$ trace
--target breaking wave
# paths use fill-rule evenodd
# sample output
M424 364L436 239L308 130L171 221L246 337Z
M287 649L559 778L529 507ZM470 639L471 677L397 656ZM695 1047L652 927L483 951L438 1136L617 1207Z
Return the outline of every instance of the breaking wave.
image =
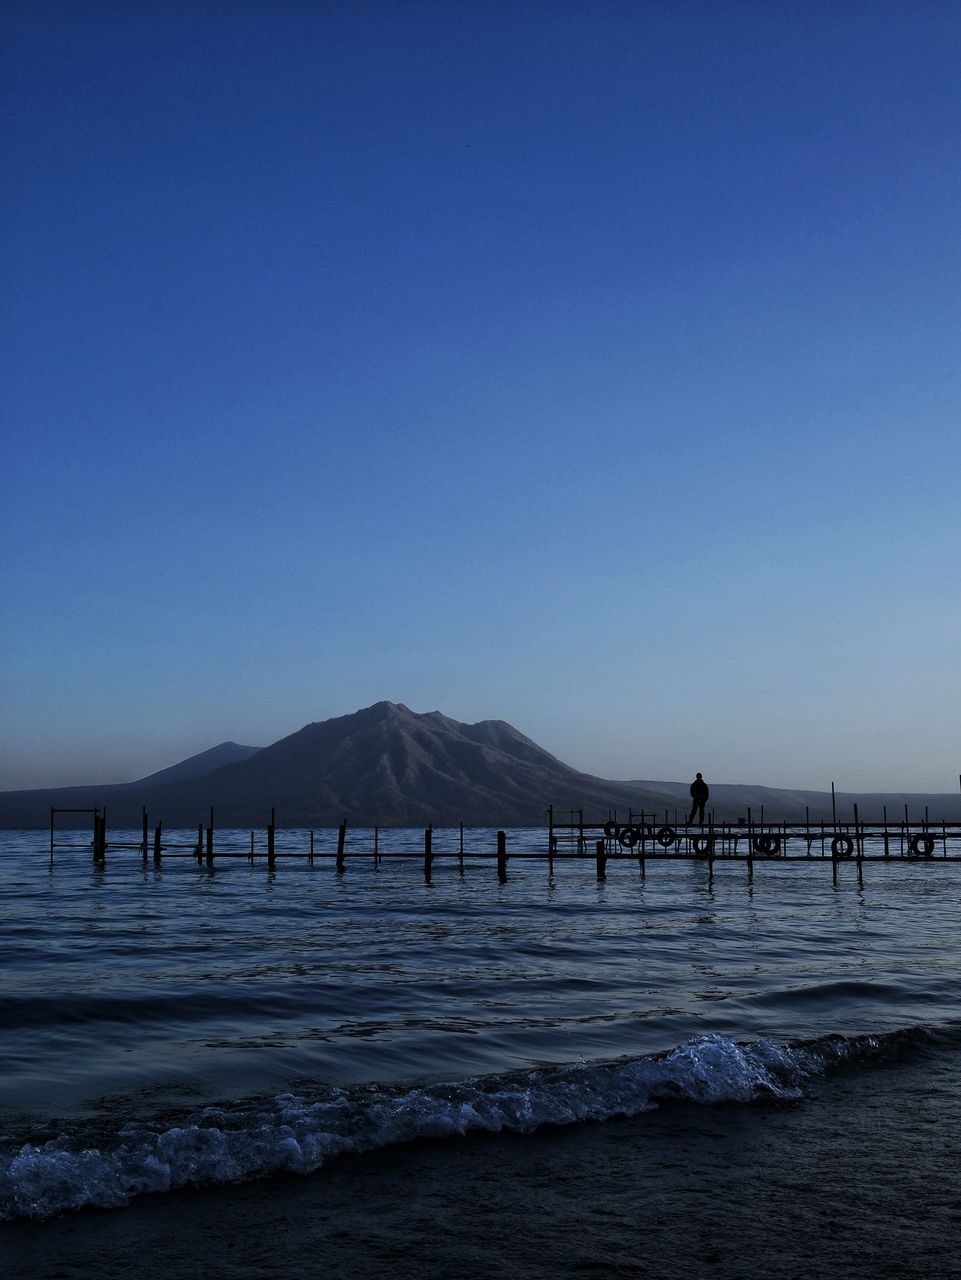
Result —
M233 1182L284 1172L309 1174L340 1153L371 1151L392 1144L486 1132L528 1133L544 1126L635 1116L669 1100L706 1104L793 1100L803 1095L805 1083L835 1069L900 1056L934 1039L929 1031L914 1029L875 1036L831 1037L791 1045L763 1039L745 1045L718 1034L695 1038L666 1054L527 1071L409 1089L374 1086L350 1089L308 1087L270 1099L203 1109L175 1124L129 1123L111 1133L65 1130L46 1142L0 1147L0 1219L42 1218L87 1207L121 1207L135 1196L184 1186Z

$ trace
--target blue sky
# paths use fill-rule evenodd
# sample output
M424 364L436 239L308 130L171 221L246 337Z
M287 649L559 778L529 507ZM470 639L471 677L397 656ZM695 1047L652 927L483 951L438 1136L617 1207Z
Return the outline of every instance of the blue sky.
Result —
M955 789L961 769L958 582L961 361L961 12L954 5L673 3L44 4L6 4L0 17L3 288L0 352L3 424L0 788L133 778L227 738L257 744L383 698L465 719L504 718L574 766L609 777L736 781L817 787Z

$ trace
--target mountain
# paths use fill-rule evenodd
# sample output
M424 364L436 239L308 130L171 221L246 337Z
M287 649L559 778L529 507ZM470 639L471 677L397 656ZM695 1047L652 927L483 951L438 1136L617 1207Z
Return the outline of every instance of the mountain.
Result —
M278 826L330 827L345 818L353 825L520 825L545 823L549 804L561 822L580 809L588 821L607 818L609 811L682 814L689 807L688 782L609 781L574 770L501 719L465 725L438 712L415 713L404 705L383 701L349 715L313 723L261 750L226 743L132 784L0 793L0 827L46 826L50 807L107 807L110 827L139 826L144 805L152 824L161 819L166 826L197 826L214 807L216 826L264 827L274 806ZM764 811L765 818L803 821L807 812L813 821L831 819L831 793L715 783L709 805L721 820ZM954 796L866 796L838 794L838 815L848 820L857 801L862 819L880 818L884 803L892 820L907 802L916 818L928 804L933 819L961 817L961 798Z
M133 783L123 785L131 787L150 786L186 781L205 776L224 766L245 760L259 752L261 748L242 745L231 741L227 741L150 775Z

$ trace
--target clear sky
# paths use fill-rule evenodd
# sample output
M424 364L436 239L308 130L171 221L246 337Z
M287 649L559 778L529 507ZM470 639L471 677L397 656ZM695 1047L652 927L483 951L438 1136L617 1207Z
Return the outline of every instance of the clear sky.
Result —
M0 788L132 779L228 738L256 745L384 698L463 719L504 718L575 767L615 778L688 779L859 789L956 789L961 768L961 415L961 8L954 4L609 2L174 3L9 1L0 9L3 468L0 509Z

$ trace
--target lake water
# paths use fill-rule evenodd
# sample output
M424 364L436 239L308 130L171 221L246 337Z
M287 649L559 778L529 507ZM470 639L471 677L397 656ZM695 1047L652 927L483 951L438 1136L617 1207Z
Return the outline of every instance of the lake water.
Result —
M188 858L145 865L134 851L109 851L105 867L94 867L84 834L49 863L43 833L0 833L0 1213L0 1239L33 1275L67 1222L114 1222L110 1239L188 1190L233 1186L232 1197L265 1196L271 1205L291 1173L311 1175L290 1196L330 1197L340 1187L353 1214L372 1175L382 1178L380 1208L389 1220L390 1188L403 1200L405 1152L417 1152L421 1178L447 1188L495 1162L512 1169L523 1202L531 1190L517 1170L541 1167L566 1143L564 1170L592 1161L594 1193L628 1147L671 1172L716 1155L718 1124L805 1145L814 1168L826 1132L843 1151L864 1099L921 1090L935 1131L946 1133L959 1119L955 1082L961 1057L961 866L942 862L869 863L860 887L852 864L832 883L830 863L757 863L751 884L743 863L682 863L613 859L600 882L592 858L547 864L512 860L502 885L492 862L436 857L429 885L418 861L350 860L340 875L331 862L218 860L212 870ZM617 1272L632 1218L600 1224L576 1274ZM467 1260L491 1225L466 1223L461 1202L459 1254L430 1263L438 1273L483 1273ZM330 1274L366 1274L362 1258L333 1234L300 1245L329 1251ZM517 1274L569 1274L571 1243L553 1255L548 1239ZM936 1144L924 1147L923 1185L939 1190L956 1173ZM369 1272L397 1263L410 1221L398 1221ZM880 1184L860 1212L864 1239L876 1239ZM958 1215L948 1205L938 1222L939 1247L954 1249ZM663 1238L659 1275L681 1274L676 1245ZM386 847L419 849L419 832L381 834ZM546 844L546 833L508 832L510 847ZM494 832L470 831L466 848L493 850ZM86 1267L109 1274L103 1248L90 1245ZM457 849L456 832L434 832L434 852ZM75 1260L100 1228L91 1226L69 1246ZM306 848L307 833L283 833L280 844ZM824 1190L814 1177L807 1195L815 1215ZM905 1124L904 1107L891 1102L890 1124ZM370 848L372 833L355 832L352 848ZM602 1200L612 1205L625 1190L619 1179ZM724 1262L724 1241L704 1246ZM217 833L241 845L247 833ZM239 1201L219 1206L225 1222Z

